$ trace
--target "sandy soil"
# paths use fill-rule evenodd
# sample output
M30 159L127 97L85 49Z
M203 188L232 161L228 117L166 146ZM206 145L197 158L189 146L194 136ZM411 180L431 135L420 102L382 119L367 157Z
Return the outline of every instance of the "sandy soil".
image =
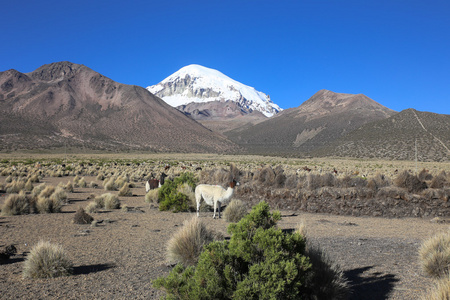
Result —
M151 280L169 273L170 269L165 258L166 243L184 221L196 215L192 213L179 213L161 212L144 201L145 188L142 182L133 191L134 197L120 197L121 204L136 208L131 211L114 210L91 214L95 219L102 222L95 226L74 224L72 220L77 207L86 207L90 193L103 194L104 189L77 188L69 196L70 204L65 206L62 213L18 216L0 216L0 246L15 244L19 253L0 267L0 299L152 299L161 297L162 292L152 288ZM283 218L279 223L280 228L294 228L302 221L307 225L308 237L341 265L352 287L352 299L414 299L432 285L432 280L424 275L418 263L417 251L422 241L436 233L450 228L448 223L438 224L426 219L409 218L395 219L339 216L303 213L296 211L282 211ZM75 265L74 276L38 280L23 279L21 273L26 254L41 239L61 244ZM201 219L213 229L226 234L227 222L223 219L213 221L211 213L201 213ZM45 178L43 182L55 185L60 181L66 183L74 178ZM85 177L87 182L96 181L94 177ZM7 195L0 194L0 205Z

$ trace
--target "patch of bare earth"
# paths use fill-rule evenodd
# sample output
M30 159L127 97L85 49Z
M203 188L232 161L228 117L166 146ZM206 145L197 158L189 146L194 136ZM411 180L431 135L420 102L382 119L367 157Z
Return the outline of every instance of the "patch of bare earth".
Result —
M185 220L194 217L195 213L181 213L161 212L144 202L144 183L139 183L132 190L134 197L120 197L121 204L135 209L128 211L112 210L90 214L100 223L96 226L78 225L72 222L74 214L79 207L85 208L90 201L89 195L106 193L103 189L75 188L75 193L69 193L70 204L63 206L63 213L16 216L0 216L0 246L14 244L19 252L6 263L0 266L0 299L158 299L163 293L152 288L151 280L170 272L165 256L166 243ZM449 224L432 223L427 219L410 218L394 219L338 216L287 211L282 211L282 219L279 224L280 228L293 229L302 221L306 224L310 241L321 246L345 271L353 290L351 299L414 299L432 285L432 281L421 271L416 254L422 241L440 231L448 230ZM23 279L21 274L24 260L31 247L41 239L61 244L74 264L74 276L49 279ZM225 234L228 223L224 219L213 220L210 213L201 213L200 218L210 227ZM72 177L46 178L42 181L56 186L60 181L67 183ZM85 176L86 182L96 181L101 188L102 183L94 178ZM6 195L1 193L0 204L4 202Z

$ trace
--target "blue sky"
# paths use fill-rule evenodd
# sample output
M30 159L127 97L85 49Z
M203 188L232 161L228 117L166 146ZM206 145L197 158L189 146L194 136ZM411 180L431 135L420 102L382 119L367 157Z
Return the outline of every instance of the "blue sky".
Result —
M0 13L0 23L2 42L0 49L0 71L15 69L24 73L32 71L44 64L60 61L69 61L84 65L118 82L146 87L157 83L184 66L191 64L198 64L218 70L230 77L270 95L272 100L283 108L297 107L320 89L326 89L342 93L361 93L396 111L411 108L450 115L450 0L379 0L375 1L347 0L271 1L261 0L219 1L215 0L201 1L110 1L19 0L2 2Z

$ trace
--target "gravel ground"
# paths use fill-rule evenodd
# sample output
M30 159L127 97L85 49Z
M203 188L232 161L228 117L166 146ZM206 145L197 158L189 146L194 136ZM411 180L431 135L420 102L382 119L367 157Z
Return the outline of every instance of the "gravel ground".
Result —
M80 207L86 207L90 193L103 194L103 189L78 188L69 195L70 204L63 207L63 213L16 216L0 216L0 246L14 244L19 252L0 268L0 299L154 299L162 296L162 292L152 288L151 280L168 273L170 269L165 258L166 243L185 220L192 218L196 214L161 212L144 202L145 187L140 183L133 191L134 197L120 197L122 205L137 208L129 212L114 210L91 214L99 222L98 226L78 225L72 222L75 211ZM450 228L448 223L433 223L428 219L410 218L394 219L363 217L354 217L304 213L296 211L282 211L282 219L278 225L284 229L295 228L301 221L306 224L308 240L319 246L343 268L352 288L351 299L414 299L432 285L432 280L424 275L418 263L417 252L422 241L436 233ZM61 244L74 264L74 276L49 279L23 279L21 274L25 257L32 247L41 239ZM227 223L224 219L213 220L210 213L201 213L201 219L213 229L226 234ZM44 183L56 185L60 181L66 183L73 178L45 178ZM1 194L0 199L1 205L7 195ZM86 177L87 182L95 181L95 178Z

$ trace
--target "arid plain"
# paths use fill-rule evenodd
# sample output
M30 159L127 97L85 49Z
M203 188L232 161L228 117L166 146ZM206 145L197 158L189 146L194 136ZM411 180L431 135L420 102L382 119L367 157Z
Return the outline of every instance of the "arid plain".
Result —
M288 186L276 187L263 182L258 188L258 181L249 179L263 168L282 169L286 177L306 178L311 174L332 174L337 179L347 177L365 181L379 174L393 180L398 173L406 169L415 174L425 169L433 176L450 171L450 163L399 161L327 159L302 159L256 156L231 156L208 154L71 154L50 154L1 154L0 188L4 191L9 180L28 176L38 167L41 172L39 183L54 186L74 181L75 177L84 178L87 187L74 187L60 213L0 216L0 247L11 244L17 248L17 253L0 267L0 299L151 299L161 297L163 293L152 288L151 280L169 273L171 266L166 257L166 243L185 221L196 216L193 212L176 213L159 211L156 203L145 202L145 181L152 171L156 176L164 171L172 178L184 172L194 172L201 183L219 181L218 176L209 176L216 170L228 171L230 162L235 163L242 175L234 197L248 203L248 209L260 200L267 200L273 209L278 209L282 212L281 228L292 229L302 222L306 224L308 240L319 246L343 268L352 290L351 299L413 299L431 287L433 282L420 268L417 251L423 240L449 228L448 200L432 199L428 201L441 201L438 208L433 207L428 213L420 210L419 216L406 215L414 211L402 205L406 213L394 218L384 214L374 217L361 210L360 215L345 210L331 214L310 212L301 205L291 205L305 200L306 192L287 192ZM74 272L72 276L49 279L22 279L23 262L30 250L41 239L62 245L74 265ZM130 179L132 196L119 196L121 206L129 209L103 209L91 214L96 221L96 226L73 224L74 215L78 208L85 208L94 196L109 192L117 195L119 191L105 191L104 180L98 178L99 171L108 178L107 169L113 177L126 173ZM210 228L227 236L227 223L225 219L212 219L212 212L201 212L200 217ZM410 206L419 205L424 210L423 203L414 200L422 195L409 194L395 201L409 201ZM337 200L327 194L308 191L320 200L321 194L330 205ZM4 204L9 193L0 193L0 205ZM394 203L380 198L380 206ZM377 206L376 195L369 202ZM386 207L382 212L397 209L394 207ZM356 197L351 201L367 201ZM259 197L250 197L252 190ZM306 190L298 184L295 189ZM303 200L294 198L300 194Z

